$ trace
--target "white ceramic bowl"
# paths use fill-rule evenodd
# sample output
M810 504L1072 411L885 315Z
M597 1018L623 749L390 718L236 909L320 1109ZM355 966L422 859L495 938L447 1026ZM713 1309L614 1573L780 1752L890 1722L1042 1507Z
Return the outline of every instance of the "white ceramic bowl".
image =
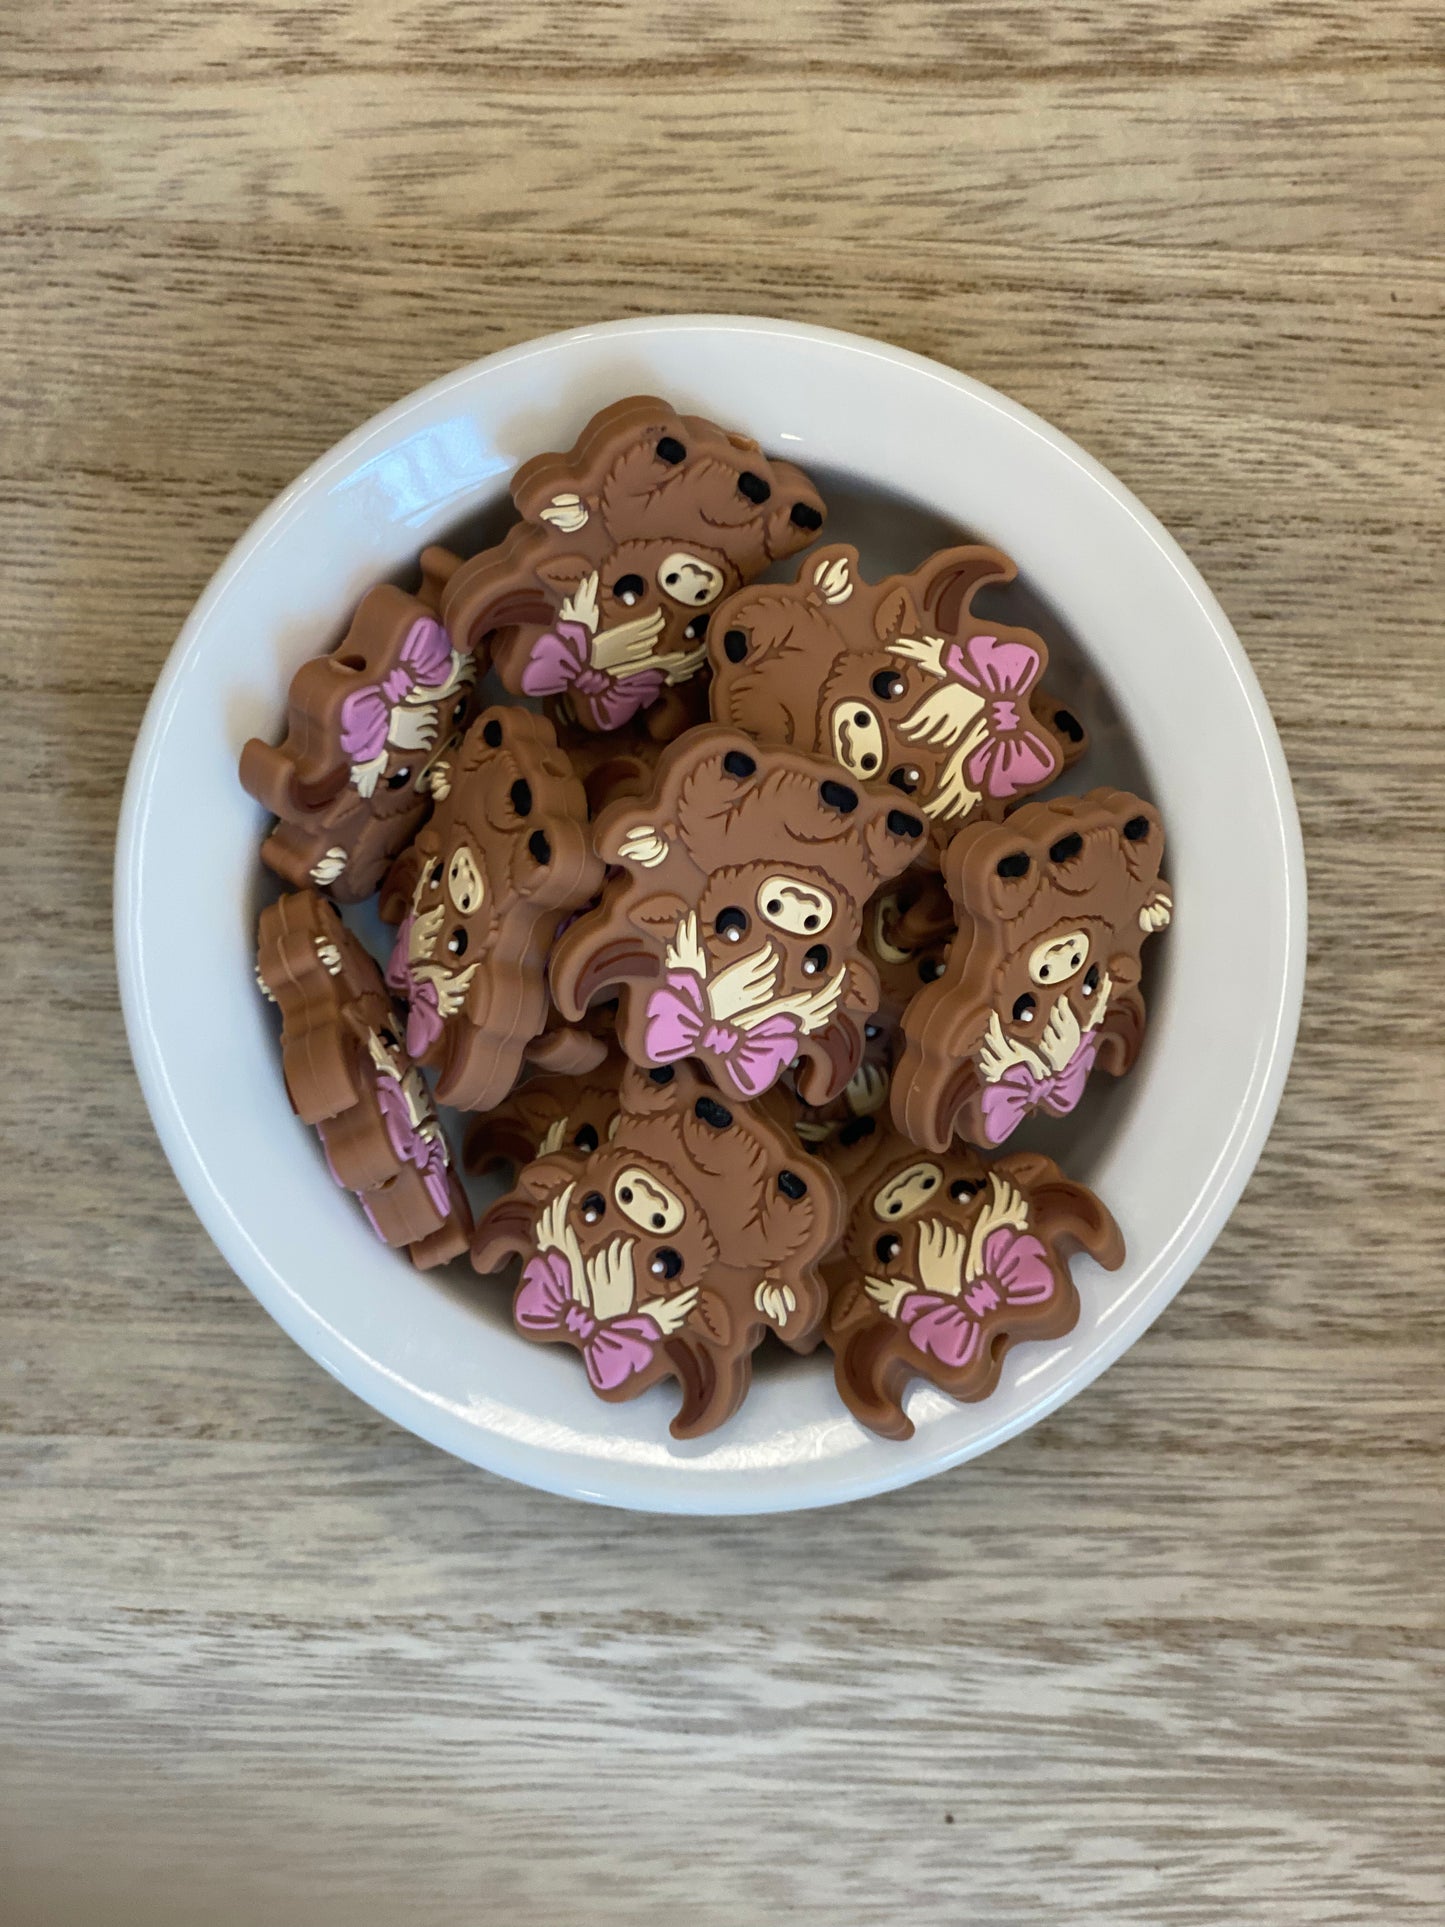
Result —
M139 1075L163 1145L195 1209L227 1260L284 1329L335 1376L397 1422L467 1460L545 1489L624 1506L694 1513L741 1513L828 1504L902 1485L979 1454L1059 1407L1117 1359L1165 1307L1218 1235L1262 1148L1285 1079L1298 1019L1305 948L1305 889L1298 823L1282 751L1256 679L1222 611L1178 546L1130 494L1064 436L990 389L916 356L861 338L795 324L727 317L682 317L583 327L491 356L403 401L347 439L281 495L232 551L189 618L157 686L134 753L117 842L117 948L125 1016ZM1128 1239L1127 1264L1114 1275L1076 1260L1083 1315L1069 1339L1013 1349L991 1399L961 1407L924 1385L911 1392L912 1441L888 1444L858 1427L835 1398L828 1356L766 1363L743 1410L711 1440L680 1446L668 1437L671 1387L618 1407L595 1401L571 1351L531 1346L511 1331L506 1290L460 1269L426 1276L377 1243L287 1105L270 1015L251 977L262 815L235 780L241 742L277 731L292 670L335 642L358 595L378 577L406 571L424 543L460 531L473 545L504 520L509 473L527 454L568 445L595 408L630 392L654 392L751 434L818 475L833 506L826 536L858 541L871 571L913 566L931 548L964 535L995 541L1019 562L1023 592L1009 606L1049 637L1056 682L1092 725L1095 747L1067 788L1114 780L1144 789L1162 810L1178 918L1147 960L1149 1028L1141 1061L1127 1080L1097 1079L1075 1117L1036 1137L1109 1202Z

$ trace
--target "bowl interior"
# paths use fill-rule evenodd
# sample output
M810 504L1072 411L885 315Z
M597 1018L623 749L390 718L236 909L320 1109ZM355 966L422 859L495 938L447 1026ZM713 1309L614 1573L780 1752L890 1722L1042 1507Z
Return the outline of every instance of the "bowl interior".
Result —
M687 319L576 332L493 358L406 402L351 438L277 501L224 564L176 646L139 740L117 848L117 938L127 1023L153 1116L179 1177L224 1254L279 1321L330 1370L389 1415L463 1457L547 1488L628 1505L721 1513L825 1503L900 1484L985 1449L1060 1403L1105 1367L1162 1308L1222 1224L1262 1143L1282 1082L1298 1007L1303 908L1297 825L1276 738L1244 657L1208 592L1162 529L1079 450L987 389L871 342L775 324ZM334 644L360 591L383 575L407 582L425 542L448 539L465 552L495 538L510 518L505 481L523 454L566 444L596 406L642 389L739 426L811 470L831 503L827 537L856 542L871 575L909 567L945 542L989 539L1016 556L1021 580L996 594L996 613L1039 630L1050 646L1049 682L1089 724L1092 750L1058 787L1115 783L1153 796L1164 816L1178 920L1145 954L1151 1028L1129 1079L1096 1079L1072 1119L1034 1124L1031 1139L1100 1191L1123 1224L1131 1255L1119 1274L1075 1261L1084 1312L1069 1339L1013 1351L994 1397L966 1408L921 1385L908 1400L917 1435L904 1446L872 1439L837 1403L827 1359L760 1355L757 1385L741 1412L710 1441L672 1442L665 1387L621 1407L594 1401L571 1352L529 1345L510 1330L508 1289L457 1266L425 1276L377 1244L286 1102L271 1014L252 983L255 913L274 887L255 859L264 818L234 782L237 752L250 734L277 735L289 676L304 658ZM380 955L388 939L365 909L352 917Z

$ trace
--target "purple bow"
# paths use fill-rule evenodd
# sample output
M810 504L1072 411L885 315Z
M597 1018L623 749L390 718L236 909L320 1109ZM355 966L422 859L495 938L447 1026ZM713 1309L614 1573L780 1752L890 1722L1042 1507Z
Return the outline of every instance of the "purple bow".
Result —
M386 985L408 1002L406 1048L413 1058L422 1059L440 1034L443 1027L436 985L429 980L418 980L413 974L410 962L410 936L415 914L410 912L400 922L385 974Z
M521 676L522 692L530 696L557 694L570 688L588 700L598 721L604 729L616 729L659 698L666 681L662 671L652 668L620 680L590 664L591 637L584 625L571 621L559 621L554 629L537 638Z
M775 1013L747 1032L713 1021L707 1017L703 986L694 973L673 970L647 1000L644 1052L657 1065L679 1060L702 1050L714 1053L741 1095L753 1099L772 1086L797 1053L799 1039L797 1018L789 1013Z
M1003 642L995 636L975 635L964 643L950 642L942 657L946 672L984 698L985 739L965 761L965 774L970 785L979 793L999 800L1048 781L1057 772L1059 758L1055 745L1021 721L1020 710L1042 667L1038 650L1023 642Z
M986 1316L1001 1305L1021 1306L1044 1302L1054 1287L1053 1271L1044 1247L1035 1236L1008 1226L999 1226L984 1240L983 1274L956 1299L931 1292L913 1291L900 1301L897 1315L915 1347L955 1370L970 1363L980 1350Z
M514 1321L521 1332L541 1335L564 1334L574 1340L583 1356L590 1382L597 1391L611 1391L651 1364L663 1335L653 1318L641 1312L600 1320L573 1297L570 1261L559 1251L535 1254L525 1266L514 1306Z
M412 626L403 644L397 665L377 683L360 686L344 699L340 713L342 751L352 763L370 762L386 749L393 707L403 701L414 688L438 689L444 686L451 675L452 651L446 632L435 619L421 618Z
M1065 1116L1077 1105L1093 1066L1100 1040L1097 1032L1086 1033L1063 1068L1041 1079L1028 1063L1014 1063L998 1082L986 1086L981 1098L982 1119L988 1143L995 1145L1003 1143L1029 1114L1039 1108L1054 1116Z
M399 1082L388 1074L379 1072L375 1081L378 1102L392 1147L398 1158L415 1166L421 1174L429 1197L440 1216L448 1216L451 1207L446 1147L439 1134L426 1136L413 1126L405 1095Z

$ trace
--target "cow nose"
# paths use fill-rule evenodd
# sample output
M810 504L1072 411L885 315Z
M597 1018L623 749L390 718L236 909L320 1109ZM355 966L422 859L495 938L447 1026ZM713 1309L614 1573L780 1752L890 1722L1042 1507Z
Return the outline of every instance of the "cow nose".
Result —
M658 581L665 594L675 601L689 607L704 607L715 601L724 589L724 578L721 570L703 559L679 550L665 557L658 571Z

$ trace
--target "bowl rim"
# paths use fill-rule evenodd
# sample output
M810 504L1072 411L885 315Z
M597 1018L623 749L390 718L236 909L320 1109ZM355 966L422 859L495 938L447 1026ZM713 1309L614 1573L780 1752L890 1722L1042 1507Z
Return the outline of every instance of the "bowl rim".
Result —
M993 388L929 358L852 332L756 315L694 313L602 321L529 339L473 361L412 392L366 421L316 459L268 505L232 545L188 615L154 686L132 753L118 821L114 871L114 931L122 1012L138 1078L163 1149L192 1207L223 1256L276 1322L333 1376L395 1423L462 1459L542 1490L627 1509L690 1515L741 1515L843 1504L912 1483L991 1450L1066 1404L1126 1352L1171 1301L1216 1240L1250 1177L1270 1132L1291 1063L1303 997L1307 933L1306 875L1299 816L1279 735L1252 666L1228 618L1194 564L1160 521L1102 464L1045 420ZM851 350L955 388L1045 442L1085 473L1162 553L1195 600L1231 666L1250 711L1275 804L1282 855L1282 962L1266 1042L1230 1137L1230 1155L1217 1160L1187 1241L1175 1243L1155 1289L1141 1294L1076 1370L987 1435L925 1458L880 1459L878 1472L838 1478L828 1490L791 1492L760 1481L754 1495L726 1500L704 1480L648 1493L645 1480L608 1489L606 1466L595 1466L599 1487L558 1475L526 1445L507 1439L495 1454L478 1450L476 1429L460 1440L437 1407L359 1354L346 1353L344 1366L318 1345L315 1313L274 1273L249 1261L256 1255L198 1154L171 1086L151 1023L141 953L141 848L150 795L172 708L211 619L240 571L266 551L316 491L378 444L389 444L412 418L477 379L573 343L692 331L771 335Z

